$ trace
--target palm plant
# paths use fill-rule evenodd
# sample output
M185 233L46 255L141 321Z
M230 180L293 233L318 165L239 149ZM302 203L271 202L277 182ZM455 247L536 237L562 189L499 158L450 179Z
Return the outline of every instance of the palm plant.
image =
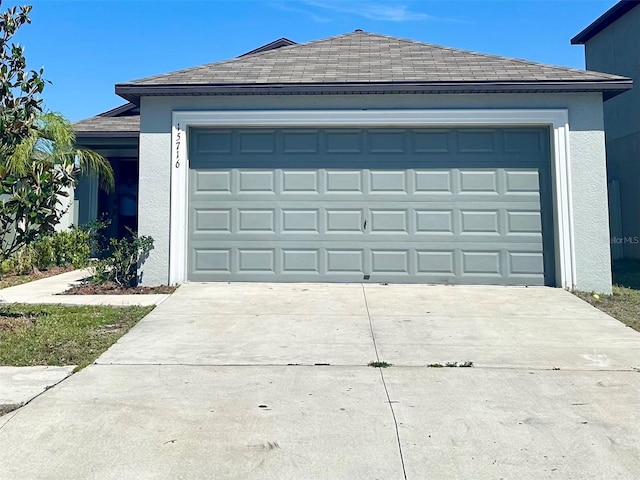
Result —
M31 171L34 164L40 164L52 168L59 168L70 170L76 182L79 173L91 176L98 176L100 187L108 192L114 188L114 178L112 169L108 160L96 152L75 145L75 132L70 122L58 113L48 112L40 115L36 122L36 127L16 148L12 155L7 159L5 167L8 174L19 175L24 175Z

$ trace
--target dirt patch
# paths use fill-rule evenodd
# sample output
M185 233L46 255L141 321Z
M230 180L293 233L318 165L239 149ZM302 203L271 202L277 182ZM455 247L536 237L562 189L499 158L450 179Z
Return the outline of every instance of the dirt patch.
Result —
M68 266L56 267L51 267L44 271L34 270L30 275L19 275L12 273L4 274L0 279L0 289L6 288L19 285L33 281L76 270L73 266L69 265Z
M116 323L114 324L105 325L95 330L95 333L99 335L106 335L110 334L119 333L127 328L127 325L123 323Z
M34 280L45 278L60 274L70 272L76 269L71 265L67 265L65 266L57 266L51 267L44 271L35 270L32 276Z
M61 294L64 295L118 295L141 294L171 294L178 288L175 286L169 286L165 285L153 287L138 286L133 288L124 288L117 284L110 282L102 284L83 283L73 286Z
M30 330L34 328L36 324L37 319L34 315L10 314L0 313L0 331L11 332L16 332Z
M0 417L13 411L18 409L22 405L16 404L0 404Z

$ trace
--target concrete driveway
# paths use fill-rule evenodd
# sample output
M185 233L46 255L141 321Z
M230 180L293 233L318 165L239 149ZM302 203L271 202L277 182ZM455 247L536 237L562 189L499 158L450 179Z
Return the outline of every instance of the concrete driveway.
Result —
M5 479L385 479L633 479L640 475L640 335L561 289L543 288L288 284L185 284L93 364L11 415L0 418L0 478ZM388 361L394 365L386 370L366 366L371 361ZM471 361L473 368L435 366Z

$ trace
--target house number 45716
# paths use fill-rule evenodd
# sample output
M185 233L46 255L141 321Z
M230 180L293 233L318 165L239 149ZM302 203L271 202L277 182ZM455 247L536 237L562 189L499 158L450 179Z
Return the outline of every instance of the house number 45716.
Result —
M177 133L175 143L175 149L176 157L175 168L180 168L180 153L181 135L180 124L177 124Z

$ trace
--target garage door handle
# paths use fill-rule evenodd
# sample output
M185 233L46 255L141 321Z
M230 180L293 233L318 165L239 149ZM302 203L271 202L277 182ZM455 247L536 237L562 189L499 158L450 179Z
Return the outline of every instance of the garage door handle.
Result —
M367 220L365 220L364 223L363 229L366 230L367 224Z

